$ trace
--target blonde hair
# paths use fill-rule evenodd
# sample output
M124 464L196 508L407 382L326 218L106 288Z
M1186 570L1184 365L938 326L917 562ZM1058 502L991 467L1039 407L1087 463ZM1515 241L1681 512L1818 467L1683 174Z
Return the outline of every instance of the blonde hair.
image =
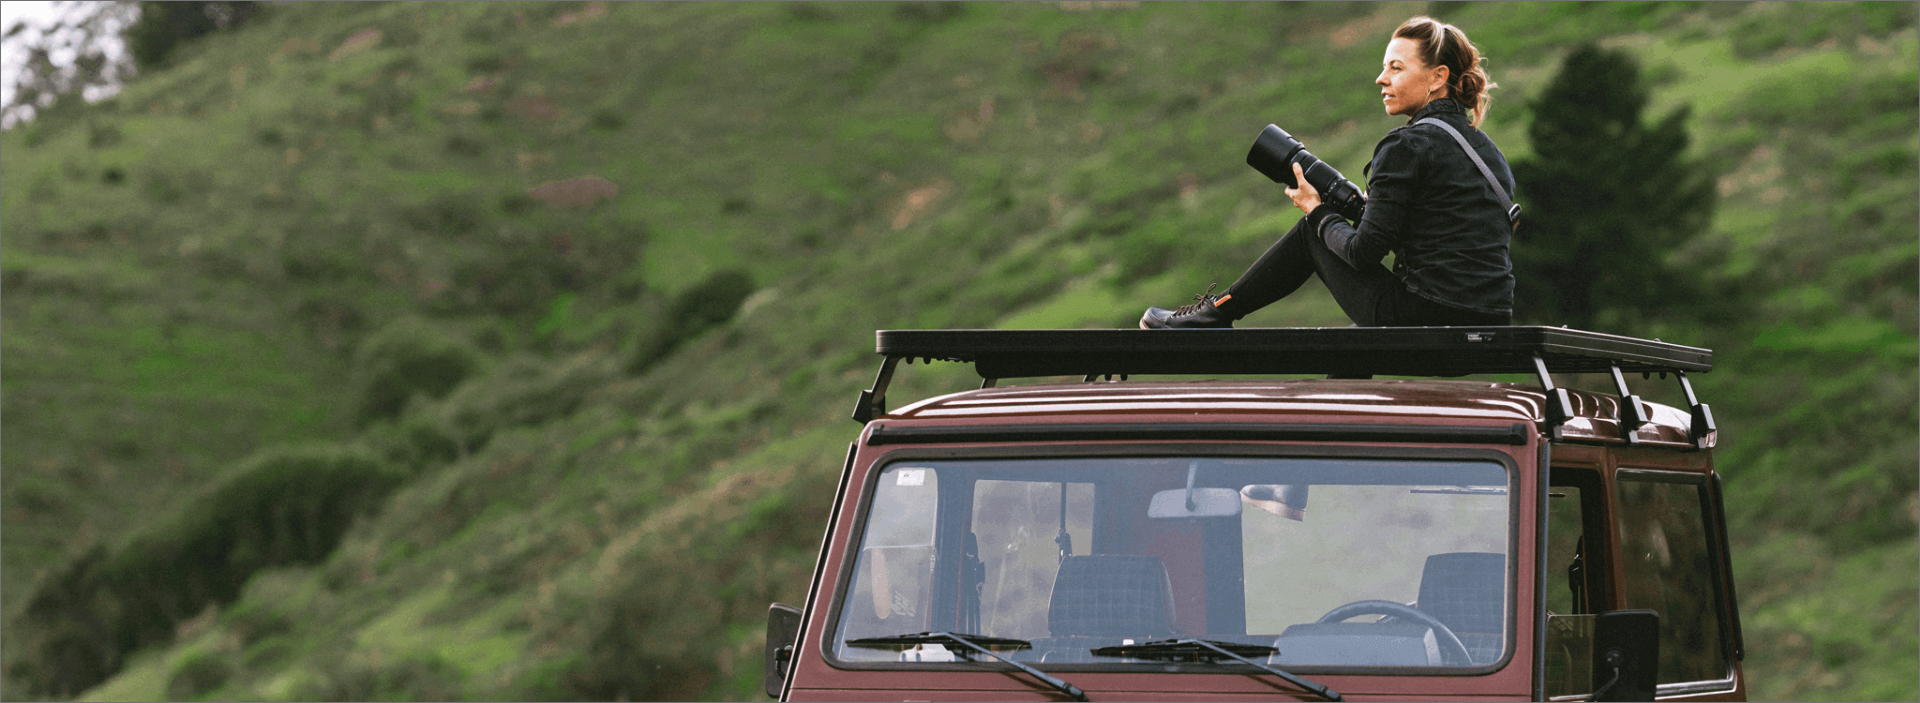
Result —
M1477 127L1483 120L1491 101L1488 91L1499 86L1492 81L1482 66L1483 58L1460 28L1426 16L1416 16L1403 23L1394 33L1394 37L1412 40L1419 45L1421 57L1428 67L1446 66L1449 70L1448 86L1453 97L1463 103L1472 114L1472 124Z

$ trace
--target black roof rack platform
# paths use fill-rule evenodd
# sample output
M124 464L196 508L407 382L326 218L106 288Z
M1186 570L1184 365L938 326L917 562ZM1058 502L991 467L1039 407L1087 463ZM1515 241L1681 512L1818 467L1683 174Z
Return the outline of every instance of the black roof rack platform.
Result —
M1088 378L1149 374L1236 375L1326 374L1334 377L1364 378L1376 375L1453 377L1474 374L1535 374L1550 395L1548 423L1556 428L1568 418L1565 390L1554 388L1549 373L1611 373L1631 417L1622 418L1623 433L1632 441L1632 431L1645 424L1636 397L1628 395L1623 373L1677 373L1693 410L1696 444L1713 429L1710 411L1696 399L1684 374L1712 370L1712 350L1630 337L1544 326L1497 326L1489 327L1371 327L1150 330L1128 329L1034 330L877 330L875 350L886 358L871 390L864 391L853 418L864 423L885 410L885 391L897 361L917 359L970 362L989 387L1002 378L1078 375Z
M1454 376L1482 373L1534 373L1533 357L1542 357L1554 373L1608 372L1616 364L1624 372L1709 371L1713 358L1710 350L1620 336L1554 327L1346 327L1160 330L1116 329L1056 330L880 330L875 350L884 356L972 362L982 378L1126 374L1296 374Z

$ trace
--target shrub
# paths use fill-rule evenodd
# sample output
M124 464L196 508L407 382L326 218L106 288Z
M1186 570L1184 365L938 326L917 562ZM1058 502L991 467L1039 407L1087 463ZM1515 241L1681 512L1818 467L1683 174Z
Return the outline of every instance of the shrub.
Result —
M188 654L178 663L167 685L167 695L172 700L184 700L198 698L217 689L226 682L233 672L233 666L222 656L207 651L195 651Z
M736 634L715 613L764 612L765 604L782 597L782 584L804 583L804 575L811 566L814 543L807 541L824 518L823 506L831 504L833 486L816 476L792 482L789 493L766 495L764 485L783 485L799 476L723 481L697 496L682 499L708 507L672 520L661 520L630 547L609 547L591 592L583 594L587 606L574 645L580 653L561 678L564 697L579 700L687 700L710 696L720 682L714 661L727 658ZM718 556L756 554L751 560Z
M458 700L465 697L462 684L463 675L459 667L438 654L421 652L403 655L389 660L349 660L326 667L320 676L295 689L295 698L303 700Z
M639 374L669 354L681 343L729 320L754 291L754 284L749 274L739 269L726 269L715 273L675 297L664 316L652 316L634 336L629 345L629 354L626 366L629 373Z
M606 383L615 373L610 361L589 355L558 364L530 356L518 357L500 365L481 382L465 385L431 410L427 422L447 433L458 448L470 453L479 449L498 431L512 427L536 425L571 414L578 408L588 392ZM433 440L419 438L418 443L425 444Z
M354 519L402 482L400 474L361 449L332 445L266 449L237 465L173 518L140 532L114 549L96 546L36 583L29 593L21 616L30 628L9 627L9 632L26 634L10 642L7 678L38 694L69 698L117 672L126 655L140 647L170 640L176 624L204 610L207 605L234 602L248 578L261 568L283 564L318 562L331 553ZM203 693L219 685L210 671L183 672L176 672L175 682Z
M139 67L149 69L162 65L177 46L218 30L235 27L251 18L257 12L255 2L140 2L140 17L125 33L128 50Z
M421 473L430 467L457 459L461 453L461 445L449 430L442 426L437 419L423 414L413 413L394 423L379 425L361 436L382 459L400 467L405 467L415 474Z
M384 418L397 416L411 398L417 394L433 398L441 398L480 367L477 353L467 345L443 331L417 320L401 320L375 333L362 344L356 359L357 393L356 419L362 425Z

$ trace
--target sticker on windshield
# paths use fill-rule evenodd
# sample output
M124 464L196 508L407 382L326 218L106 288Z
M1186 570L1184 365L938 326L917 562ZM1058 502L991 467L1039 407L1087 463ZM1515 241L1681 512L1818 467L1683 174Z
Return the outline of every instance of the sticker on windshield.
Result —
M903 469L898 472L896 485L901 486L920 486L924 485L925 477L925 469Z

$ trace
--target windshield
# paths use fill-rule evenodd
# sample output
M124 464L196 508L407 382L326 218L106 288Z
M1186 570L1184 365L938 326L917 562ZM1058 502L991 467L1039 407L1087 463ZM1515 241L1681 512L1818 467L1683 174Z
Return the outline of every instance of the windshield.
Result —
M1091 650L1179 637L1268 646L1279 651L1256 661L1306 672L1323 667L1484 667L1501 662L1508 647L1512 513L1509 471L1498 461L1204 457L1118 457L895 462L878 475L849 586L842 594L833 655L844 662L949 661L967 656L934 644L892 649L847 645L849 640L928 632L950 632L1029 641L1032 646L999 653L1035 665L1156 663Z

